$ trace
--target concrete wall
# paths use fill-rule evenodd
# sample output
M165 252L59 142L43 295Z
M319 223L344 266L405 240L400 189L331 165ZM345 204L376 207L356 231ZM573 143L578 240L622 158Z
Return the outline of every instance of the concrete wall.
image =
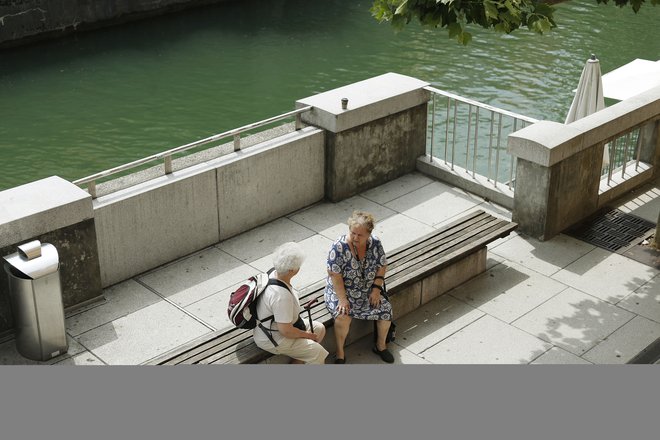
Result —
M99 184L99 198L94 199L85 191L57 176L0 193L0 250L2 256L15 252L16 245L35 238L52 243L61 253L64 306L68 308L99 298L104 288L192 253L325 199L337 201L414 170L416 161L425 149L427 91L422 89L427 83L398 74L387 74L298 101L297 106L314 105L314 110L306 115L306 123L312 125L290 133L278 132L274 139L258 136L259 142L243 150L192 164L166 175L157 167ZM12 326L6 281L0 274L0 331ZM341 97L350 96L349 109L341 109Z
M41 39L52 38L68 34L77 30L91 29L182 9L230 0L69 0L11 0L0 3L0 48L19 45Z
M309 127L304 129L226 156L154 179L97 199L94 204L102 284L106 287L191 253L300 209L323 199L323 131Z
M102 285L106 287L113 284L219 241L217 195L215 169L203 166L197 166L190 169L177 172L95 200L94 205Z
M609 201L632 189L632 185L639 185L657 175L660 155L660 123L660 86L567 125L549 121L540 121L508 136L508 151L517 156L516 183L512 221L518 222L520 231L543 240L549 239L564 230L590 216ZM637 127L643 127L641 139L642 160L653 166L651 171L640 175L625 184L613 186L603 193L599 189L603 146L608 142Z
M309 127L279 138L258 149L251 149L225 157L213 163L217 168L219 220L219 239L223 240L324 199L324 132L313 127Z

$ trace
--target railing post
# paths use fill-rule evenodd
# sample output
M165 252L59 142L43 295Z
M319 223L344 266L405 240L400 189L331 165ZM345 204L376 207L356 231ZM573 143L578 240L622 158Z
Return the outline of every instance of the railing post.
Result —
M468 103L469 108L468 121L467 138L466 143L466 148L465 169L467 173L469 166L469 164L468 166L469 160L470 138L471 132L472 118L473 106L469 104Z
M499 155L501 139L502 119L502 115L500 112L498 119L498 129L495 160L496 161L495 166L495 175L493 180L495 188L497 187L499 172Z
M481 108L477 107L476 113L474 146L473 159L472 177L474 178L476 173L476 164L478 153L478 139L479 117L479 113L480 109Z
M492 156L493 139L494 133L494 120L495 112L491 109L490 120L490 130L489 134L488 155L488 160L487 158L488 168L487 179L490 180L491 178Z
M240 134L235 134L233 138L234 150L235 152L240 151L241 147L240 142Z
M445 145L444 158L446 164L448 144L449 124L450 120L451 98L447 96L447 110L446 114L445 133Z
M172 156L170 155L168 155L164 157L164 166L165 174L171 174L173 170L172 169Z
M454 101L453 124L452 142L451 157L451 164L450 169L453 170L454 168L454 161L456 146L457 119L457 113L458 101ZM446 160L446 154L445 156L445 162Z
M433 151L434 139L435 123L436 101L435 94L432 94L432 107L431 122L431 126L430 155L429 162L433 162Z
M91 196L93 199L97 198L96 182L95 181L92 181L88 182L88 191Z

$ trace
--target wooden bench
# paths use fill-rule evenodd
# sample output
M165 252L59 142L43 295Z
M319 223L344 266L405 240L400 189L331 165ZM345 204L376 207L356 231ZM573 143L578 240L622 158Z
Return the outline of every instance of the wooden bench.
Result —
M498 218L479 210L465 216L408 244L388 253L388 270L386 274L387 290L395 312L395 317L404 315L425 303L486 270L486 245L510 234L518 225ZM249 364L260 363L274 355L257 347L252 338L252 330L225 329L212 332L160 355L143 364L151 365L204 364ZM325 279L300 291L300 303L304 304L311 299L320 297L318 302L311 307L312 318L324 323L327 329L332 326L333 320L322 298L325 286ZM349 337L356 340L371 329L365 325L359 335L353 325ZM329 331L323 343L330 347L334 347L334 337ZM303 312L303 317L308 320L307 312ZM452 266L460 268L451 271Z

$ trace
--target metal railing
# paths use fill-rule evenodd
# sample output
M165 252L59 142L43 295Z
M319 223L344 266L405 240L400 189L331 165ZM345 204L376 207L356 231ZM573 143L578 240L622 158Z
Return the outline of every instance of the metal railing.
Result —
M77 185L82 185L87 184L88 191L93 198L97 198L96 182L97 180L123 172L154 161L163 160L165 174L171 174L173 170L172 167L172 158L175 154L218 141L222 139L231 137L233 138L234 152L241 150L241 134L291 117L295 117L295 129L298 130L302 128L301 114L311 110L313 106L307 106L283 114L221 133L193 142L183 145L116 167L76 180L73 183Z
M610 185L616 174L620 173L621 180L625 180L630 171L630 167L634 167L633 172L638 172L640 167L641 146L640 143L640 127L636 127L619 136L604 145L604 151L607 151L607 156L604 155L604 161L601 173L602 177L607 179L606 184ZM608 162L605 161L606 156Z
M443 161L453 172L458 166L474 179L477 174L486 177L486 181L497 187L498 182L506 184L512 191L515 181L515 157L506 151L506 140L508 135L538 120L462 97L458 95L429 86L424 88L432 93L429 120L430 133L427 137L427 150L430 162L435 158ZM447 103L438 107L437 102L444 98Z

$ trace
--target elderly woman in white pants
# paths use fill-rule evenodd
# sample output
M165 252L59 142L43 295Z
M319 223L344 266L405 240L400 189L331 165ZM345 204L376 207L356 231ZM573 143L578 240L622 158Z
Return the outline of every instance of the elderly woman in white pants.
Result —
M274 354L282 354L292 358L292 363L323 364L329 352L320 343L325 335L326 330L323 324L313 320L311 329L309 323L300 317L301 309L297 292L292 288L291 283L292 278L297 275L304 260L304 255L299 245L293 242L288 242L277 248L273 254L273 264L274 270L270 276L283 282L286 287L277 284L269 285L259 298L257 304L257 317L261 320L264 327L257 326L254 331L254 339L257 346ZM270 315L274 318L265 321ZM270 337L265 333L270 332Z

